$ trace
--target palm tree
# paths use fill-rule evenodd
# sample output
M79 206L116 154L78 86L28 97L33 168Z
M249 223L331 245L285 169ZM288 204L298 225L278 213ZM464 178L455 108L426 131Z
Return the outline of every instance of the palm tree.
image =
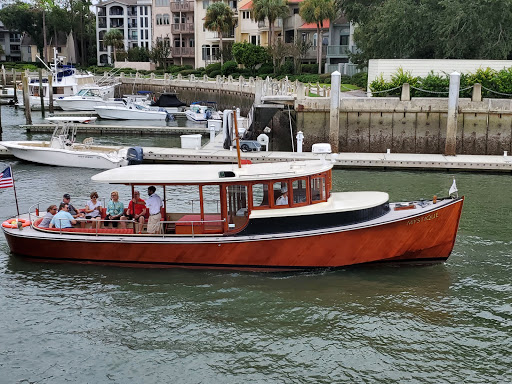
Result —
M223 43L222 41L223 33L227 33L231 31L234 25L234 14L230 7L225 3L220 1L212 4L207 8L206 17L205 16L204 26L207 30L217 32L219 37L219 44L221 59L221 67L223 64Z
M334 0L305 0L300 5L299 14L306 23L315 23L317 28L317 52L318 74L321 74L321 64L322 56L321 58L322 37L324 22L328 20L332 21L336 15L336 10Z
M104 35L103 39L105 45L110 46L113 48L114 54L114 62L117 61L116 58L116 54L117 48L124 48L124 39L123 35L119 29L111 29Z
M290 15L290 10L285 0L254 0L253 3L252 16L253 20L260 22L268 18L269 26L268 45L270 49L272 46L272 39L274 32L274 22L279 18L284 18Z

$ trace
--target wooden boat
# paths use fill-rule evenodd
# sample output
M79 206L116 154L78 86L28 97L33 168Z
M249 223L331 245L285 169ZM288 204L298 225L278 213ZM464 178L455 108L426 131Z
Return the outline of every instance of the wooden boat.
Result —
M319 160L302 162L247 164L239 168L235 165L138 165L108 170L93 176L93 182L130 185L132 189L155 185L164 202L160 234L136 234L130 221L127 228L96 228L46 229L38 227L42 205L32 207L29 213L19 217L32 223L28 228L3 228L11 253L39 260L141 267L209 268L266 271L287 271L332 268L387 262L402 263L433 263L445 261L453 250L464 198L449 198L390 203L388 194L383 192L332 192L332 163ZM281 192L288 189L288 202L279 206Z

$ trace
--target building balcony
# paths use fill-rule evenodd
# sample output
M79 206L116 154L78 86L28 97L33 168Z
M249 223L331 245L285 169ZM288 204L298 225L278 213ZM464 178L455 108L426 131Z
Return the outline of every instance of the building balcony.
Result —
M258 29L261 31L268 31L269 29L269 24L268 20L264 20L266 21L258 21ZM283 20L281 19L279 19L274 22L274 31L281 30L282 30L283 26Z
M10 38L10 43L19 43L21 42L21 38Z
M356 48L355 46L343 45L329 45L327 48L327 56L330 57L344 58L348 58L349 54L350 53L354 53L356 52Z
M307 52L304 58L305 59L316 59L317 51L317 46L312 46ZM326 56L327 50L327 46L322 46L321 53L322 58L325 58Z
M173 23L175 24L171 24L171 33L175 34L176 33L194 33L194 24L192 23Z
M124 28L124 22L120 22L116 20L111 20L110 27L111 28Z
M98 23L98 28L107 28L107 24L106 20L99 20Z
M179 1L171 1L170 4L171 12L189 12L194 11L194 3L190 1L181 2Z
M172 56L175 57L194 57L195 55L195 48L193 47L176 47L172 48Z
M137 11L127 11L127 15L130 16L137 16Z
M97 15L101 17L102 16L106 16L106 9L103 7L98 7L97 10Z
M129 23L128 26L129 29L136 29L137 27L137 23Z

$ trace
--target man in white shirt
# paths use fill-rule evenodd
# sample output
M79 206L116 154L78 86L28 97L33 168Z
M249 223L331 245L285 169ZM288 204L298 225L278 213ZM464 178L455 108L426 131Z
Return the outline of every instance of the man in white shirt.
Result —
M147 230L148 233L161 233L161 227L160 223L161 219L161 215L162 199L155 193L156 189L153 185L148 188L148 193L149 197L146 201L146 206L149 210L149 214Z
M288 205L288 192L287 187L285 184L281 189L281 196L278 197L276 201L276 205Z

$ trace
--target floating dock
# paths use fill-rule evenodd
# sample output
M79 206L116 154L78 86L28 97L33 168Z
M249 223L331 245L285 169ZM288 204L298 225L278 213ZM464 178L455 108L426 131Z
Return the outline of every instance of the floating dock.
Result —
M205 124L197 124L197 127L185 127L153 126L108 125L90 124L72 124L77 127L77 133L92 133L104 135L111 134L151 135L169 135L192 134L198 133L205 134L209 133ZM37 123L30 125L20 125L21 128L31 133L52 133L57 125L49 123Z

